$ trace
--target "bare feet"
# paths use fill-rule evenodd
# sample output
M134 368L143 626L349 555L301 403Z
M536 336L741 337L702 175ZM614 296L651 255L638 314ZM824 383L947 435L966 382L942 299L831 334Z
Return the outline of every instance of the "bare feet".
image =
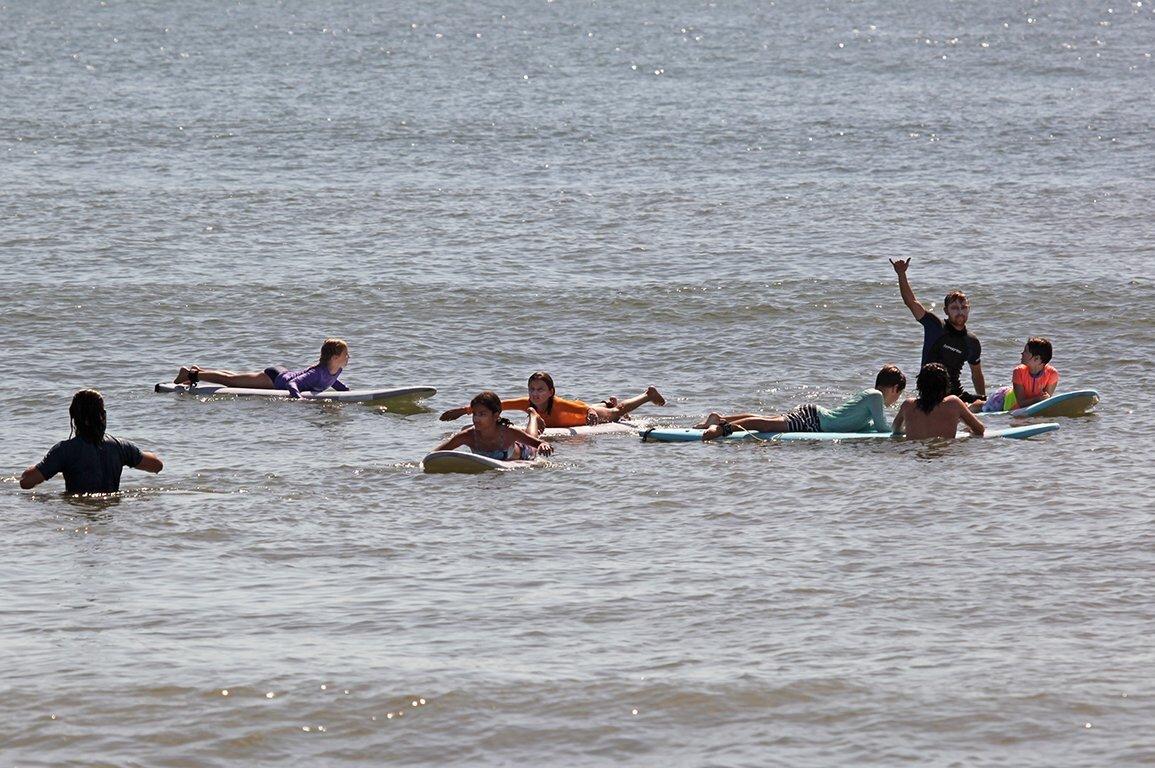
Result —
M725 437L731 435L736 431L732 424L724 420L722 420L717 423L710 426L703 433L702 441L707 441L715 439L719 437Z
M174 380L173 384L180 384L191 383L196 377L200 370L198 366L194 365L180 368L177 376Z
M646 394L649 401L658 406L662 406L666 405L666 400L654 386L649 386L646 391Z
M706 429L714 425L720 424L723 420L721 414L716 412L710 412L705 420L694 425L694 429Z

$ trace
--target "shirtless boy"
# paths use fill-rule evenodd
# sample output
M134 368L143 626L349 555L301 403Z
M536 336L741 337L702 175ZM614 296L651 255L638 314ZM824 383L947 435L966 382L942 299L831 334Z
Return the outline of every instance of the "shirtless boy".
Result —
M917 378L918 398L908 398L901 406L893 422L893 434L903 434L910 439L945 438L955 438L960 420L975 436L983 436L985 429L983 423L973 414L959 397L948 393L950 386L950 379L945 367L938 363L927 363L921 370Z

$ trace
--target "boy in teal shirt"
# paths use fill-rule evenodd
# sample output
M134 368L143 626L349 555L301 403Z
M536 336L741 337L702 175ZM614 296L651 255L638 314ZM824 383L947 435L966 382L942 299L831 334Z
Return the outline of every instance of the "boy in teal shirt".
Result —
M704 430L703 441L732 434L736 430L756 432L890 432L891 428L883 409L897 402L906 385L906 377L896 365L886 365L877 374L874 388L863 390L834 409L829 409L811 404L804 404L786 413L770 416L747 413L724 416L715 412L710 413L705 420L695 426Z

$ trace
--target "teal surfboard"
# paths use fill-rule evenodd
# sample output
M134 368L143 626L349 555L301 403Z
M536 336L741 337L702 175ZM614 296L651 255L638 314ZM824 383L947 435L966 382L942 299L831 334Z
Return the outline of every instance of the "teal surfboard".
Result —
M878 432L848 433L824 432L767 432L753 433L738 430L728 437L719 438L719 440L739 440L784 442L865 440L894 439L892 433ZM701 442L704 430L689 428L656 428L642 431L641 436L643 441L666 442ZM983 437L999 437L1017 439L1027 438L1060 429L1058 424L1051 422L999 429L987 429ZM971 437L970 432L959 432L958 437Z
M1085 415L1089 411L1100 401L1100 394L1095 390L1077 390L1063 393L1058 393L1047 399L1026 407L1011 411L1009 415L1017 417L1072 417Z

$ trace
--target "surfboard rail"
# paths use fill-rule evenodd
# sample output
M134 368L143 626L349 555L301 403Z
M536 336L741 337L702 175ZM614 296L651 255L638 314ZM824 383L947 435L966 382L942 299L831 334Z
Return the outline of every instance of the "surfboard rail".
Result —
M725 441L744 440L763 442L834 442L889 439L898 440L904 439L887 432L841 433L831 432L752 432L737 430L732 435L718 438ZM691 428L654 428L641 431L640 435L643 442L702 442L704 430ZM1060 424L1048 422L1000 429L987 429L982 438L996 438L1023 439L1058 430ZM957 434L955 438L966 438L975 437L968 432L964 431Z
M428 474L477 474L490 471L508 471L535 466L543 463L541 459L529 460L501 460L466 451L452 450L441 450L429 453L422 460L421 465L422 471Z
M436 388L428 386L409 386L403 387L353 389L346 391L328 390L318 393L302 392L299 400L326 402L353 402L369 404L378 404L392 402L416 402L436 395ZM194 387L184 384L162 383L154 384L154 392L203 397L231 396L238 397L261 397L279 399L291 399L287 390L277 389L265 389L233 388L218 384L199 384Z

